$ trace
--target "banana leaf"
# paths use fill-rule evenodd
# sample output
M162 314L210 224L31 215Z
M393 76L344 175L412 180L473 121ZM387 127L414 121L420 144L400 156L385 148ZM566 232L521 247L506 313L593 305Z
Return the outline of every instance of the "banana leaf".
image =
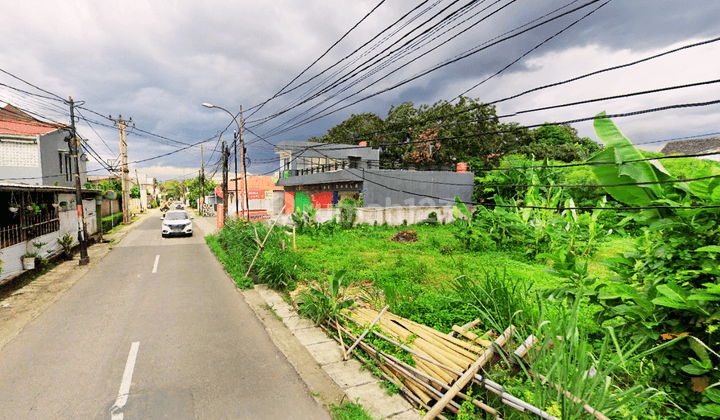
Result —
M597 118L594 123L595 130L601 141L605 144L605 149L588 159L588 163L615 162L615 165L607 164L600 164L591 166L591 170L601 184L623 184L665 181L673 178L658 161L652 161L626 162L645 158L620 131L611 120L604 118ZM615 199L627 205L640 206L649 206L654 201L664 196L661 184L652 184L650 185L634 185L618 187L605 187L606 191ZM599 117L607 115L603 112L597 115Z

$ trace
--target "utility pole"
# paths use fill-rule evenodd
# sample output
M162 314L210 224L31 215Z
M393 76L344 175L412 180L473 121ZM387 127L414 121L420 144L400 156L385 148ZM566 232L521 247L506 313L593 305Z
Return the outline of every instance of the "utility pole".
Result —
M235 140L234 141L235 155L234 153L235 173L235 196L236 212L238 219L241 217L239 211L239 207L240 197L238 193L238 175L237 168L238 170L237 161L237 145L239 133L235 132L234 135Z
M228 148L225 143L224 139L222 139L222 145L223 167L223 221L227 220L228 208L227 210L228 204L228 164L229 152Z
M130 196L129 191L129 173L127 157L126 128L129 123L132 123L132 117L127 120L123 120L121 114L117 119L113 119L110 115L109 119L115 122L115 126L119 128L120 134L121 166L122 197L123 215L123 223L128 225L131 221L131 215L129 207Z
M202 200L201 201L204 206L205 190L204 168L203 146L201 145L200 144L201 152L201 176L200 174L201 185L202 197L201 195ZM200 209L202 215L203 211L202 206Z
M71 128L72 136L68 143L75 162L76 171L75 176L76 199L78 215L78 238L80 249L80 258L79 265L87 265L89 262L89 258L87 252L87 247L85 235L85 221L81 190L81 182L79 166L80 140L76 133L74 118L74 103L72 97L69 97Z
M140 198L140 208L141 212L143 211L142 202L142 187L139 181L139 176L137 170L138 169L135 169L136 175L136 180L138 187Z
M247 220L250 221L249 195L248 185L247 180L247 174L245 164L245 157L246 151L244 146L243 133L244 124L243 121L243 114L242 105L240 105L240 131L239 135L241 148L241 165L245 188L246 206L247 216Z

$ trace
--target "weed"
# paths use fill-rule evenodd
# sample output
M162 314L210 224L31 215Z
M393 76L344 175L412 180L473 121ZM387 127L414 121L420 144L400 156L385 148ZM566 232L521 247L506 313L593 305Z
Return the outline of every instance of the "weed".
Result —
M281 322L283 322L283 318L277 314L277 313L272 305L267 304L262 306L263 308L272 313L275 317L277 319Z
M368 414L362 406L362 405L356 402L355 403L347 402L339 406L335 406L331 407L331 415L333 420L377 420Z
M341 310L352 306L354 302L351 300L344 300L343 283L346 274L346 270L340 270L334 274L331 278L324 282L320 283L316 283L308 289L300 293L297 299L300 304L300 314L315 321L316 325L318 325L329 319L333 319L337 317Z

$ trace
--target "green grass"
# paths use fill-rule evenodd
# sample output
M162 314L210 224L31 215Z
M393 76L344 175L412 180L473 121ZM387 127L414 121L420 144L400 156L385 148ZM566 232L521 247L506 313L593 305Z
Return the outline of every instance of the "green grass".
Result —
M297 277L310 281L323 279L329 273L344 269L349 270L349 280L353 282L374 281L378 278L388 277L407 276L418 284L433 286L443 285L461 275L495 269L506 272L511 276L531 280L537 284L551 284L555 280L544 272L544 264L528 261L522 256L499 252L481 253L467 251L461 248L454 237L450 226L434 226L420 225L406 228L417 232L418 241L413 243L399 243L388 240L396 233L405 228L399 227L376 228L367 226L345 231L341 231L332 236L297 235L298 250L303 254L306 265Z
M360 404L348 402L339 406L335 406L331 407L331 416L333 420L376 420L374 417L370 416Z
M223 248L217 236L211 235L205 238L206 242L211 250L223 265L225 269L235 281L238 288L244 289L253 288L253 283L251 279L245 277L245 272L246 268L238 261L230 256Z

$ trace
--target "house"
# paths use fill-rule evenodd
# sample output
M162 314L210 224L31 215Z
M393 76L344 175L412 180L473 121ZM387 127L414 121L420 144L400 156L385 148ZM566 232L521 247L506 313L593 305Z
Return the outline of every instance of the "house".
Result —
M1 182L0 187L0 262L0 284L23 272L22 255L31 252L37 252L41 257L46 258L63 251L57 240L68 233L74 236L74 244L78 244L78 215L76 199L76 192L74 188L54 186L34 186ZM100 232L97 216L100 190L82 190L82 203L85 220L85 228L89 238Z
M0 182L13 182L31 185L51 185L71 187L75 186L75 163L66 140L70 136L67 126L60 124L51 124L40 121L9 104L0 110ZM81 185L86 182L86 166L87 156L83 153L79 160L80 167Z
M317 208L332 208L347 197L360 201L362 208L411 208L412 215L398 220L410 222L423 219L431 209L442 209L450 214L456 196L467 203L471 202L474 185L474 173L466 171L466 164L457 164L458 171L444 170L423 170L419 167L406 170L379 169L379 151L362 144L358 146L350 145L286 141L278 143L275 147L276 154L280 155L281 176L276 184L285 188L285 213L291 213L306 206ZM385 220L383 216L373 220Z
M254 221L270 219L273 215L281 212L284 202L284 190L282 186L275 185L277 178L266 176L248 175L247 180L247 184L249 192L248 201L250 209L250 220ZM238 178L229 180L228 185L229 200L228 209L228 214L235 214L238 208L241 214L245 211L245 181L243 177ZM239 203L235 203L236 191L238 197L240 197Z
M662 148L661 153L668 155L678 154L685 155L690 155L708 153L716 153L720 154L720 138L716 138L696 139L676 141L669 142ZM708 156L709 159L718 160L718 156Z

